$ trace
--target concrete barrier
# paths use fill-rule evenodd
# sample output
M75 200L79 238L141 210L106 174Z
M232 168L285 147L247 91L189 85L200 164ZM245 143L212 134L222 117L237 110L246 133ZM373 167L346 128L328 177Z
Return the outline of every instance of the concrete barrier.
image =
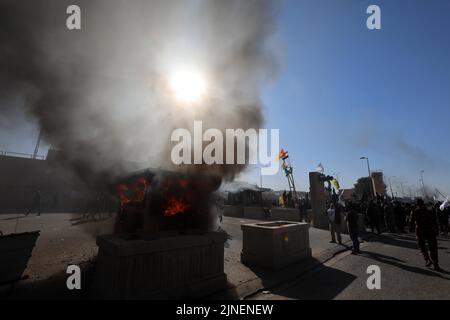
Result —
M99 248L94 286L95 296L106 299L191 299L200 298L226 288L227 278L224 272L224 246L227 236L225 232L204 232L188 231L184 234L179 234L175 232L163 232L155 234L135 234L98 236L97 241Z
M243 213L244 218L248 219L261 220L266 220L267 218L267 214L265 208L261 207L243 207L243 209L244 215Z
M300 214L298 209L284 208L273 208L271 211L271 220L274 221L292 221L299 222L300 220Z
M243 207L239 206L235 206L225 205L224 208L224 215L230 217L243 218L244 214L244 212Z
M241 226L243 233L243 247L241 255L241 262L248 266L256 266L276 270L311 257L311 251L309 239L309 224L305 223L280 221L269 222L250 224L245 224Z

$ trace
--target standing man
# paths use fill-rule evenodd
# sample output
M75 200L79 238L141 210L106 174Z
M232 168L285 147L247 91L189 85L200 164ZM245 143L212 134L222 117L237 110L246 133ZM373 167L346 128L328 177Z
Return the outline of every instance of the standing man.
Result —
M372 201L374 200L370 200L366 211L366 215L368 218L371 229L371 232L374 233L375 229L376 229L378 236L381 232L380 231L380 227L378 211L377 205Z
M386 202L384 205L383 210L384 208L384 218L387 232L394 233L396 232L395 223L395 214L394 207L392 203L393 202Z
M397 230L401 233L405 233L406 215L405 210L401 203L398 201L396 201L394 207L394 211L395 219Z
M329 227L331 235L331 239L330 243L336 243L336 236L337 234L337 239L339 244L342 244L341 231L340 223L341 221L340 213L340 209L335 210L335 206L334 203L331 203L329 208L327 211L327 213L329 221Z
M305 218L304 212L306 204L305 203L304 199L300 199L298 202L299 218L300 222L302 222L306 219Z
M416 202L417 208L411 213L410 229L412 230L414 226L415 226L418 245L424 257L427 268L433 265L436 271L440 271L438 260L438 247L437 238L438 228L436 219L434 214L427 209L425 205L423 200L419 198Z
M360 252L359 232L358 225L358 213L354 205L350 202L347 207L348 209L347 216L346 214L346 219L348 226L349 235L353 243L352 250L352 254L359 254Z

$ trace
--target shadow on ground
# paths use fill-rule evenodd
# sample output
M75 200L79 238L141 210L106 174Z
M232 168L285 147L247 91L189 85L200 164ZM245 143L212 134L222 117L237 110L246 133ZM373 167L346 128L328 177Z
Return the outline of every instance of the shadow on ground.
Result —
M44 280L30 280L18 282L13 286L9 285L0 287L0 299L11 300L72 300L89 299L95 271L95 261L89 261L79 264L81 271L81 290L68 290L66 282L69 275L64 271L59 272Z
M388 264L392 266L400 268L406 271L424 275L428 276L439 277L446 280L450 280L450 278L443 275L450 275L450 272L445 270L438 272L431 269L426 269L405 264L405 261L389 256L377 253L366 251L362 251L361 255L374 260L381 263Z
M350 285L357 277L351 274L323 265L318 268L306 273L297 281L278 289L274 289L269 293L289 299L304 300L332 300ZM320 277L314 276L315 272L320 272Z

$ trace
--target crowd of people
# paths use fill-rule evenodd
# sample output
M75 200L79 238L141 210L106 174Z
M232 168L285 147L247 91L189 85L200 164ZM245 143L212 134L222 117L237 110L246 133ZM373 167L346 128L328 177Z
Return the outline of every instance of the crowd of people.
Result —
M349 234L353 242L353 248L352 253L356 254L359 253L358 224L359 213L363 215L365 225L369 227L372 233L379 235L384 232L393 233L410 233L415 232L418 246L423 255L427 267L433 266L435 270L440 270L438 258L438 251L437 236L450 236L450 230L449 222L450 214L450 205L446 205L439 202L434 203L426 202L420 198L412 203L404 203L380 197L378 197L374 200L355 202L349 201L344 205L336 201L331 203L327 211L330 226L331 242L342 242L340 233L342 220L346 220L348 225Z

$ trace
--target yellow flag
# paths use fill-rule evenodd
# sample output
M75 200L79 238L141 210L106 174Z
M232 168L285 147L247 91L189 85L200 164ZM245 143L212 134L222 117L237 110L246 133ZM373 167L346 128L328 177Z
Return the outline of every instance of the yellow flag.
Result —
M340 187L339 183L336 179L332 179L334 180L331 180L331 184L338 190L340 189Z

